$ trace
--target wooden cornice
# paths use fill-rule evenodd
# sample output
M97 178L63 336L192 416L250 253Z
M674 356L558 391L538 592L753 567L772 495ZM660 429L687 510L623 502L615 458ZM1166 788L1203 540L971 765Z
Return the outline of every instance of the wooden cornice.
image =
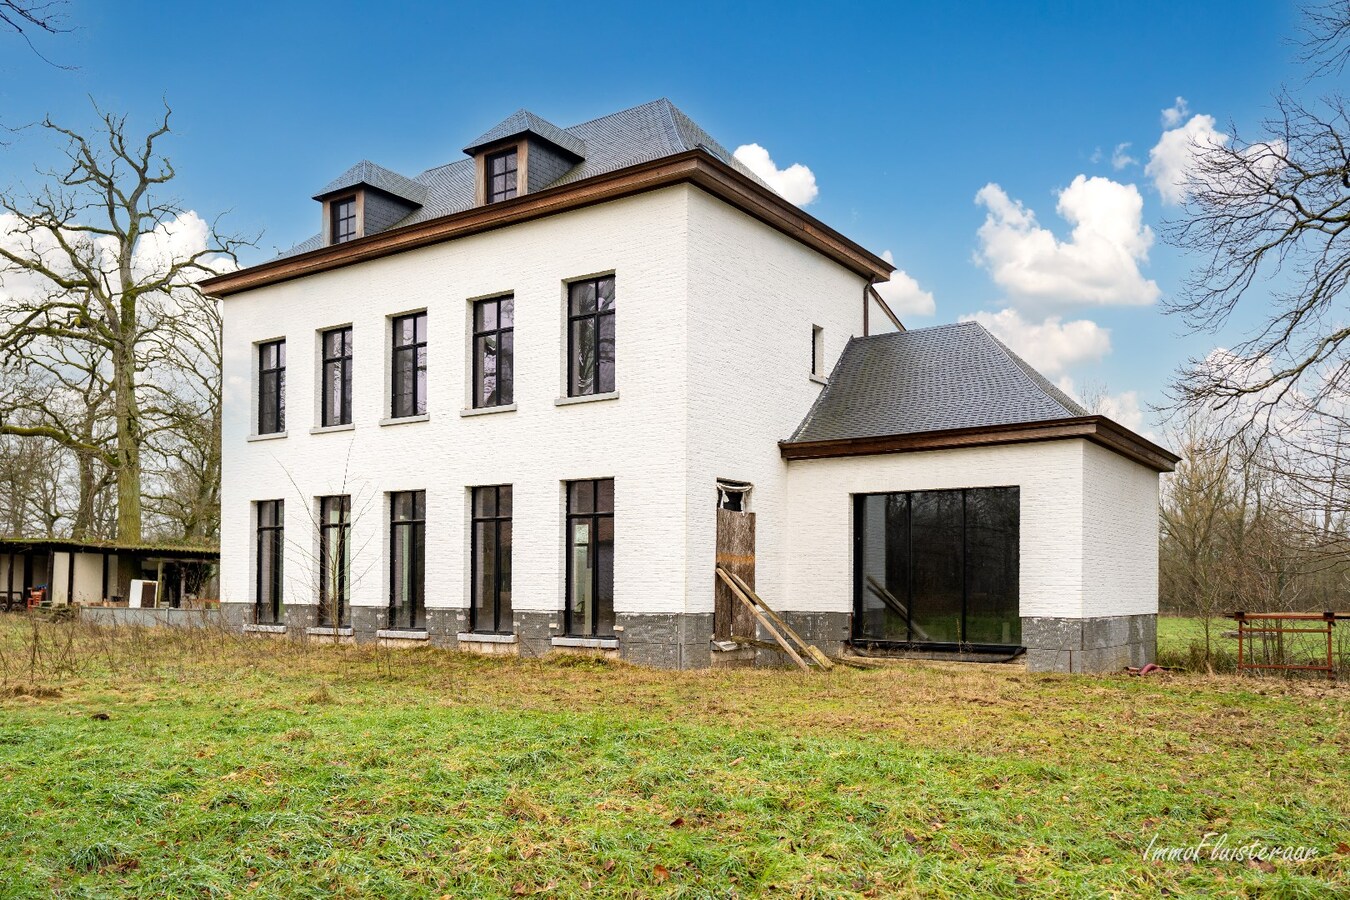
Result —
M823 254L863 277L887 280L895 267L708 153L697 149L485 206L481 206L340 244L321 248L208 279L200 285L209 296L220 297L475 234L677 184L691 183Z
M1158 472L1172 472L1180 457L1102 415L1093 415L1064 419L876 437L806 442L779 442L781 456L788 460L831 458L972 447L1078 438L1088 440Z

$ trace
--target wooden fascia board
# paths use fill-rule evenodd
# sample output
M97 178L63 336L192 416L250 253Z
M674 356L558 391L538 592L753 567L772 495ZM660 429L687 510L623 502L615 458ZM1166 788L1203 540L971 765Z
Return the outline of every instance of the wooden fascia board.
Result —
M1069 439L1084 439L1117 453L1158 472L1172 472L1179 457L1104 417L1088 416L1049 421L876 437L808 442L779 442L780 454L786 460L816 459L949 449Z
M220 297L362 262L680 183L692 183L866 277L888 278L894 267L699 149L493 204L481 206L341 244L321 248L205 280L200 285L208 295Z

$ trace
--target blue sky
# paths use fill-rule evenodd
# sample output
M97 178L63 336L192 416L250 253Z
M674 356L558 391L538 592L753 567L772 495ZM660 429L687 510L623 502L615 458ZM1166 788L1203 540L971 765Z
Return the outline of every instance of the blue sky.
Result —
M810 168L819 193L806 210L874 251L886 251L935 303L933 315L905 315L912 328L978 314L1050 375L1081 391L1105 387L1117 417L1143 429L1158 428L1147 404L1158 402L1176 365L1233 336L1185 336L1178 320L1161 314L1158 298L1174 294L1190 263L1162 240L1160 223L1179 208L1166 202L1147 163L1166 130L1162 111L1172 108L1174 128L1253 131L1279 84L1300 79L1287 40L1298 26L1297 8L1283 2L963 4L664 6L514 3L499 17L485 4L342 3L112 4L73 0L68 11L73 34L37 40L40 51L70 71L44 64L14 36L0 33L0 122L13 126L48 114L80 127L91 120L87 96L144 124L165 97L175 108L176 195L206 218L226 210L233 230L264 233L253 263L317 230L313 191L362 157L410 175L459 157L464 143L522 106L563 127L665 95L729 148L760 144L782 170L796 163ZM29 180L44 148L25 134L0 153L0 185ZM1056 205L1080 217L1088 233L1078 241ZM921 309L925 298L911 290L904 300Z

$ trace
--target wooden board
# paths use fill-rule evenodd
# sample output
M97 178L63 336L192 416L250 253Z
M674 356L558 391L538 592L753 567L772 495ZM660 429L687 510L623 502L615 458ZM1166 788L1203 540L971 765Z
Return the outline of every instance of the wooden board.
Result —
M715 568L719 567L740 577L753 589L755 582L755 514L732 511L718 508L716 512L716 557ZM714 617L714 638L718 640L732 640L738 638L754 638L756 634L756 619L752 611L737 599L727 585L717 578L714 571L713 578L715 594Z

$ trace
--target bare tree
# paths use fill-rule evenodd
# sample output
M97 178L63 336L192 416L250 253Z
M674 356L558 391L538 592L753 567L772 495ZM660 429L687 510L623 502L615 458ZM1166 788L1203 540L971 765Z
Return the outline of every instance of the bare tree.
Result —
M70 30L65 24L65 0L0 0L0 25L22 37L34 54L50 64L62 68L38 51L32 40L33 33L54 34L66 33Z
M1334 90L1310 104L1286 90L1275 98L1275 111L1255 138L1245 139L1234 126L1230 141L1215 140L1193 147L1194 159L1186 186L1185 215L1166 229L1171 242L1199 261L1181 294L1168 305L1196 330L1218 330L1240 309L1259 308L1260 323L1241 340L1227 359L1192 360L1179 377L1175 396L1181 406L1237 410L1253 425L1268 431L1280 413L1316 411L1350 387L1350 325L1345 320L1345 290L1350 273L1350 124L1345 97ZM1301 58L1317 73L1339 73L1350 51L1350 0L1308 9Z
M53 347L82 347L86 358L99 360L98 378L106 379L111 436L107 446L73 440L69 429L44 420L27 423L4 420L0 433L47 438L80 453L99 454L115 479L117 503L116 537L127 542L141 540L143 455L155 431L172 425L173 414L148 396L158 376L154 370L165 359L164 344L180 332L185 311L208 303L194 283L230 264L243 241L219 234L214 224L205 227L204 241L188 248L172 238L195 219L173 201L158 196L176 173L157 145L170 132L168 107L161 121L143 140L129 137L125 117L98 111L100 126L93 140L48 119L41 126L65 143L66 167L46 174L46 187L21 197L10 192L0 193L0 211L8 213L11 224L0 242L0 287L8 279L34 285L25 291L8 291L4 302L0 354L8 368L26 368L50 356Z

